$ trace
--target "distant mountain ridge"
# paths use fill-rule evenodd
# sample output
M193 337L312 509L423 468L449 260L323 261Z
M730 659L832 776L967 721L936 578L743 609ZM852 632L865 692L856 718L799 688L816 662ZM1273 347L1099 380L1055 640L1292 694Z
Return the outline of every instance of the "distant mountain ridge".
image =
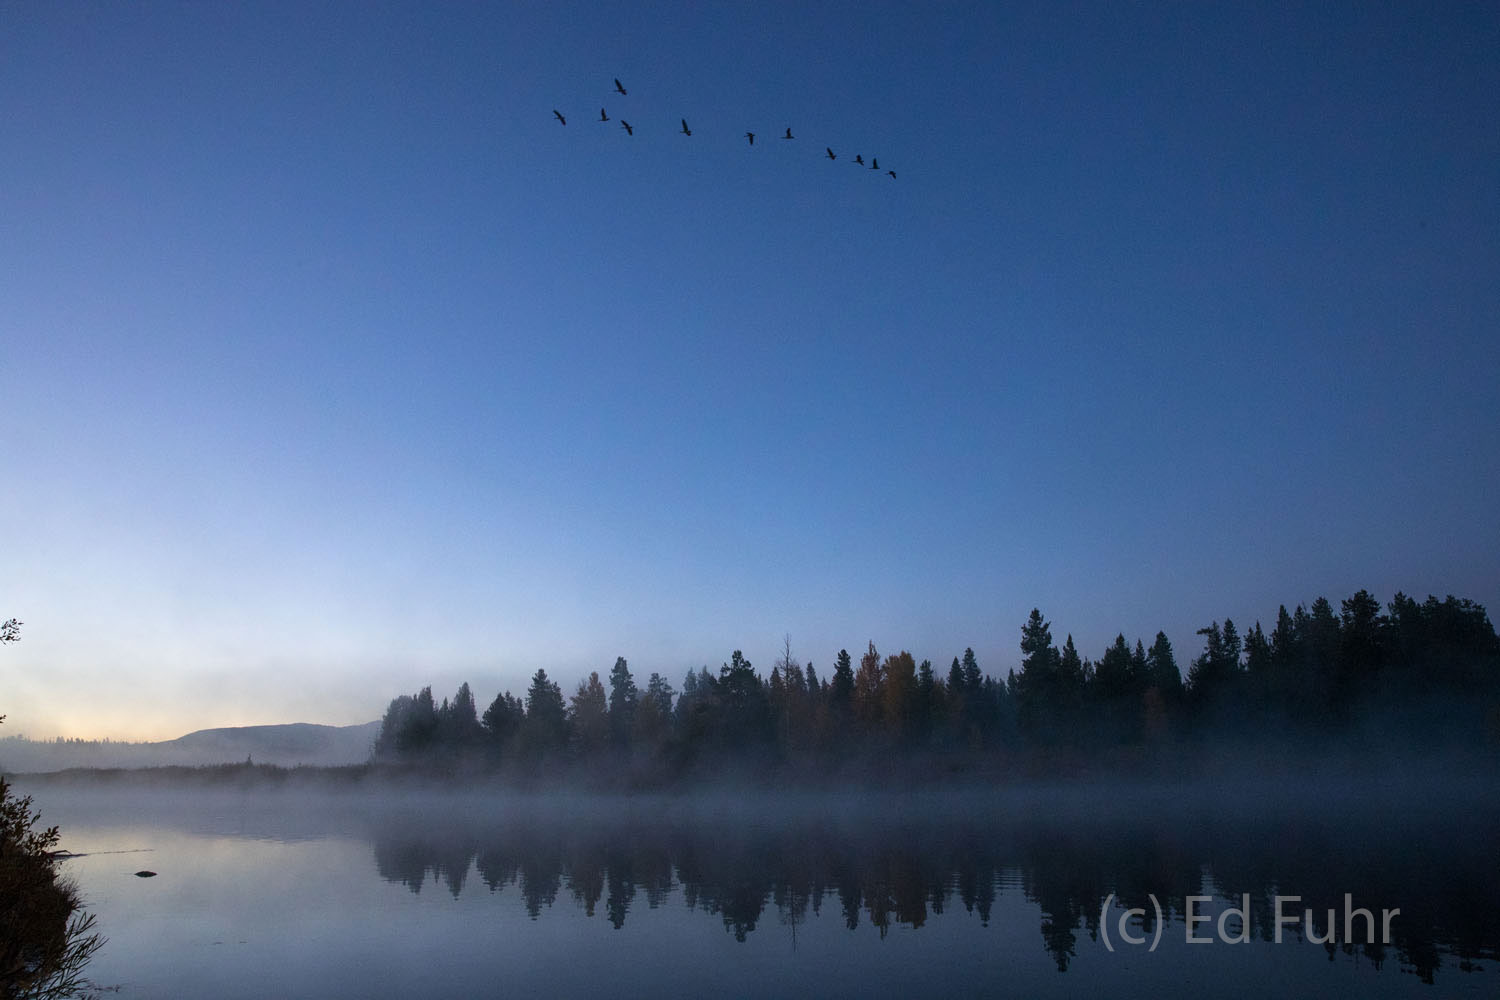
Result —
M329 766L356 764L367 761L381 724L377 721L342 727L304 723L216 728L195 731L172 740L142 743L72 740L34 741L21 737L0 738L0 771L11 773L35 773L81 767L116 768L121 767L188 766L243 762L247 759L263 764Z

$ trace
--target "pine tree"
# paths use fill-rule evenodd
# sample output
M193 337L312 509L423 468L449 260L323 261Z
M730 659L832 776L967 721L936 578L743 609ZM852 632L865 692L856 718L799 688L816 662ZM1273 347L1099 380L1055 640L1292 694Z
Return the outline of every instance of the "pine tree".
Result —
M484 713L481 721L487 743L497 755L506 753L519 733L525 720L525 711L524 704L506 691L497 696Z
M1061 706L1060 654L1052 644L1050 628L1038 609L1033 609L1022 629L1021 649L1023 654L1022 669L1016 680L1018 721L1024 730L1044 742L1056 739Z
M549 680L544 669L538 669L533 678L526 697L526 716L523 728L523 738L528 754L539 756L559 750L567 745L567 714L560 686Z
M634 717L638 707L639 693L624 657L617 657L609 676L608 720L613 741L620 746L627 744L634 727Z
M963 655L962 666L963 683L966 693L973 695L979 693L982 685L982 674L975 655L972 648L966 648Z
M851 656L846 649L841 649L838 655L829 694L831 708L838 713L846 713L852 710L854 679Z

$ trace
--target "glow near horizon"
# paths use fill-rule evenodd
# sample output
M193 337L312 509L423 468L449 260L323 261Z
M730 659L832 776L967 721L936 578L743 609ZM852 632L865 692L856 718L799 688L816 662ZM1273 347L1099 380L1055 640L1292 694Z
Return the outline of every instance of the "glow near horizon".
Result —
M737 647L765 674L784 635L826 675L839 648L907 650L940 666L971 645L989 674L1017 667L1019 626L1034 605L1092 658L1121 630L1132 641L1165 629L1185 666L1209 620L1269 621L1278 606L1369 590L1500 600L1494 371L1500 358L1499 14L1488 9L1411 13L1362 5L1289 13L827 6L792 24L753 4L700 12L569 8L300 10L52 7L14 10L0 48L0 112L15 140L0 167L0 418L7 461L0 612L27 625L0 661L1 733L162 738L217 725L369 721L397 694L470 682L482 704L544 666L566 689L625 654L639 678L720 664ZM592 121L600 104L631 108L634 138ZM858 151L899 171L895 182L847 164ZM803 145L771 141L789 123Z

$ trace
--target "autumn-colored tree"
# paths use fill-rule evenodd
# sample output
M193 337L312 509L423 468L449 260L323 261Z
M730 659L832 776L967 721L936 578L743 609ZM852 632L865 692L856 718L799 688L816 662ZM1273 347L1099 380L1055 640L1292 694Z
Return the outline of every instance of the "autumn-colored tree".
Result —
M570 700L569 719L574 755L580 758L590 758L602 751L608 743L610 735L610 721L608 713L606 692L597 672L590 672L588 679L580 682L576 693Z
M916 664L912 655L907 650L886 658L881 669L883 682L881 694L883 720L887 731L897 741L910 741L915 734L917 718L917 687Z
M874 643L870 640L866 654L861 659L859 668L854 677L853 694L853 710L862 732L868 735L877 729L881 720L883 672L880 658Z

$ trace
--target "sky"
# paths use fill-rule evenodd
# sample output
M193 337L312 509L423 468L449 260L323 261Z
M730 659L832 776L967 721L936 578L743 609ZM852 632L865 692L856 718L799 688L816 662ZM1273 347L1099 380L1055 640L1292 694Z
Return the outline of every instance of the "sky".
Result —
M840 647L948 661L971 646L990 675L1020 667L1020 625L1035 606L1087 656L1165 630L1185 668L1210 621L1262 622L1319 596L1453 594L1500 607L1500 407L1500 11L1494 4L742 3L728 4L0 3L0 617L24 621L21 641L0 651L0 705L9 735L160 739L215 725L369 722L398 694L472 684L481 706L542 668L566 690L625 655L638 679L721 665L738 648L766 675L789 634L793 655L827 675Z

